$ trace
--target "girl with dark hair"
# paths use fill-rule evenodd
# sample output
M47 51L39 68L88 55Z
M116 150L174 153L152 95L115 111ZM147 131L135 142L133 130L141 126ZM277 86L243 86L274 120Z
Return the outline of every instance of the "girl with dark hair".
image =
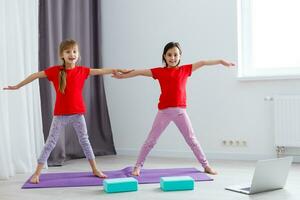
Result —
M164 48L162 56L162 60L165 65L166 66L149 69L134 70L125 74L114 72L113 77L120 79L138 76L144 76L151 77L158 80L161 88L161 94L159 99L158 108L159 109L149 134L141 149L137 160L131 175L140 176L140 171L150 150L154 147L159 137L171 121L175 123L196 157L204 169L205 172L214 175L218 173L212 168L211 168L201 147L196 137L189 118L186 111L186 83L189 76L196 70L204 66L221 64L227 67L235 66L233 63L223 60L213 60L199 61L195 63L183 65L179 66L182 52L179 43L175 42L169 42Z

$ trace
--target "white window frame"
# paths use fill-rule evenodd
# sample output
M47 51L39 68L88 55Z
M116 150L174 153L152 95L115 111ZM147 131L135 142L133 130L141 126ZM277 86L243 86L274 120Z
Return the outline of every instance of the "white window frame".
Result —
M272 69L259 69L255 68L255 69L251 68L251 62L252 64L251 55L252 50L251 35L251 0L237 0L237 26L238 34L237 32L238 40L238 80L265 80L288 79L300 79L300 67L291 69L282 68ZM299 54L300 57L300 51Z

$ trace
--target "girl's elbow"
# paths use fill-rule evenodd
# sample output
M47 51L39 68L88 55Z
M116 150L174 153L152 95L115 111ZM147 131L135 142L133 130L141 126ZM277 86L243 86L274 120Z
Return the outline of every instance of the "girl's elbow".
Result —
M38 72L34 73L29 76L31 79L37 79L39 76Z

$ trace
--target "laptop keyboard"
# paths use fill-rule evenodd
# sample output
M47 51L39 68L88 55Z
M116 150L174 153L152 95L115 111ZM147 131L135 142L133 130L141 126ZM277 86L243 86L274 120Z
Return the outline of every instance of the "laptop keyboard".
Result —
M241 188L241 190L250 191L250 187L246 187L248 188Z

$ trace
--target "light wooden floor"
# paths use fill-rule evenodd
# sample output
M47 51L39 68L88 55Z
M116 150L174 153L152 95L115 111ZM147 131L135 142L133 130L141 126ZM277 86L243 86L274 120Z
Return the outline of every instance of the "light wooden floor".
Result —
M176 199L185 200L191 199L204 200L213 200L217 199L224 200L244 200L248 199L259 200L300 200L300 164L293 164L291 169L285 189L248 196L243 194L231 192L223 189L229 185L247 183L251 180L255 165L255 161L229 161L217 160L209 162L220 174L212 177L216 180L208 182L196 182L194 191L162 192L159 188L159 184L140 184L138 192L133 192L110 194L105 193L102 187L52 188L46 189L20 189L24 182L31 174L19 174L6 181L0 181L0 199L3 200L89 200L109 200L113 199L122 200L134 200L132 199L151 200L172 200ZM191 158L167 158L149 157L144 168L196 167L198 167L197 162ZM104 156L102 157L97 157L97 163L102 170L109 170L120 169L126 166L132 165L135 161L135 157L125 156ZM62 172L89 171L88 162L84 159L68 161L63 167L53 167L43 171L45 172Z

